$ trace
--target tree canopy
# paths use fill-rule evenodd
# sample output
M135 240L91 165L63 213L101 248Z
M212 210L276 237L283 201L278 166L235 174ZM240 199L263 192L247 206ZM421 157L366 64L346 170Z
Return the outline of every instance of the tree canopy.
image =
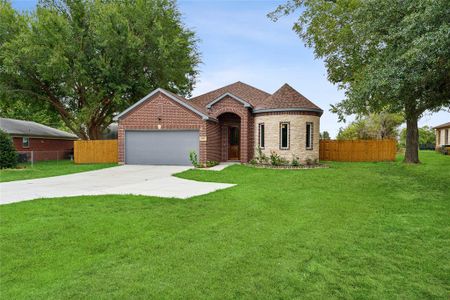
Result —
M0 102L19 98L28 105L44 107L49 104L52 110L58 113L65 126L83 139L97 139L101 137L101 133L111 122L113 115L131 105L157 87L161 87L182 95L189 95L193 88L200 58L197 49L197 39L193 31L185 28L174 0L130 0L126 1L64 0L41 0L33 13L16 12L6 0L0 0Z
M316 57L324 59L330 81L345 90L345 99L332 107L332 111L338 113L341 119L350 114L365 114L384 111L404 113L407 124L407 146L405 162L418 162L418 120L425 111L437 111L450 106L450 7L447 0L423 1L358 0L290 0L268 16L275 20L282 15L292 13L300 8L300 15L293 28L310 48L314 49Z
M345 128L341 128L337 136L338 140L373 139L397 139L399 134L399 126L405 121L401 114L381 113L379 114L370 114L369 116L359 117Z

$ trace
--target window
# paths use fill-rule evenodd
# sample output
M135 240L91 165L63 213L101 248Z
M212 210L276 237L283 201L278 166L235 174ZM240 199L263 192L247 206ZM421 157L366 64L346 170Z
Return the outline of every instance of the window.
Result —
M258 143L259 147L263 149L265 146L265 128L264 123L259 123L258 125L259 139L258 137L259 142Z
M445 144L448 145L449 143L448 136L449 138L449 129L446 129L445 134Z
M289 123L287 122L284 122L280 123L280 149L283 150L288 150L289 148Z
M306 125L306 149L308 150L312 150L313 148L313 123L311 122L307 122Z
M29 138L27 137L23 137L22 140L22 147L25 148L29 148Z

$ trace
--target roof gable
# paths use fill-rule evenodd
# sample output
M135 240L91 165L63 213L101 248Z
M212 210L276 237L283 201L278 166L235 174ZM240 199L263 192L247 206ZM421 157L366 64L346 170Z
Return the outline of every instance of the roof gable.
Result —
M261 101L271 95L266 92L244 83L239 81L234 83L212 91L192 98L188 101L198 106L205 107L210 103L220 97L227 93L232 95L237 98L253 106L255 106Z
M161 88L158 88L153 91L129 107L114 118L114 120L118 120L126 115L145 102L151 99L155 94L159 93L163 94L175 102L200 116L204 120L215 120L206 114L201 108L194 106L182 97Z
M224 94L213 100L209 103L206 106L206 108L210 109L213 105L220 101L224 98L226 97L230 97L239 102L243 104L245 108L253 108L253 106L251 104L244 100L228 92Z

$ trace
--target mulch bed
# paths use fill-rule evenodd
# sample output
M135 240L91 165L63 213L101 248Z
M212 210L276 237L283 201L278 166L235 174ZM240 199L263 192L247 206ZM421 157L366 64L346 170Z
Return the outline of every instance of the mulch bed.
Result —
M277 169L293 169L297 170L302 169L312 169L329 168L329 166L324 164L304 165L296 166L288 165L284 165L276 166L269 164L251 164L247 163L246 166L248 166L256 168Z

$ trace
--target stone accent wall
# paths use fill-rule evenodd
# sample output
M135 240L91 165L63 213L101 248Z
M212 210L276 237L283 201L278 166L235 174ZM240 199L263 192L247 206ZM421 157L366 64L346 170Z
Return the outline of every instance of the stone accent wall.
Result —
M125 163L125 145L124 141L125 135L125 130L199 130L200 139L207 136L207 122L203 120L200 116L175 102L163 94L157 93L150 99L146 101L119 120L118 133L118 157L119 163ZM207 141L199 141L199 159L202 164L207 160ZM214 133L213 127L209 130Z
M274 113L256 114L254 118L254 128L255 154L258 143L258 123L264 123L265 127L265 147L262 152L269 156L272 149L273 150L284 158L291 161L293 156L294 155L298 156L300 161L304 163L308 158L314 160L319 158L320 119L321 118L313 113L295 112L282 112L278 113ZM280 150L280 122L288 122L290 127L289 149L285 150ZM313 150L307 150L306 148L306 122L313 122Z

